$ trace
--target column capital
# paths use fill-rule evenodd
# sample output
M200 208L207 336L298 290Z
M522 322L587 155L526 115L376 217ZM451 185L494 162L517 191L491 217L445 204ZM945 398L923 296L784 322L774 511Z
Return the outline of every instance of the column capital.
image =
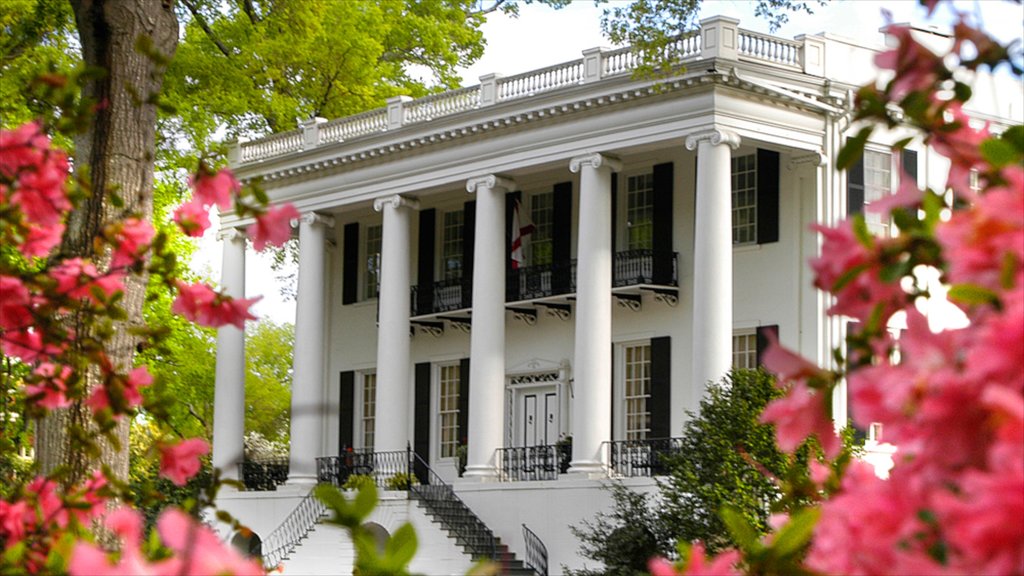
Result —
M622 169L621 161L615 157L598 153L592 153L575 157L570 160L570 172L574 173L578 173L582 166L588 166L595 169L606 166L613 171L618 171Z
M382 197L381 197L374 200L373 207L375 212L382 212L385 206L389 206L396 209L403 207L408 207L414 210L419 210L419 201L415 199L405 197L398 194Z
M740 145L741 139L738 134L729 130L717 128L713 128L696 132L687 136L685 142L685 147L689 150L695 150L700 142L707 141L713 145L726 144L733 150L737 149Z
M475 193L478 187L490 189L500 188L507 191L515 189L515 182L511 179L506 178L493 174L488 174L470 178L466 182L466 189L468 193Z
M218 241L227 241L244 240L246 239L246 235L245 231L239 228L232 227L230 228L222 229L217 233L216 237Z
M798 166L804 164L810 164L816 167L823 167L828 165L830 158L821 151L814 151L809 153L794 157L789 161L788 166L790 170L794 169Z
M307 225L321 225L325 227L332 228L334 227L334 218L331 216L319 214L315 212L307 212L299 217L298 222Z

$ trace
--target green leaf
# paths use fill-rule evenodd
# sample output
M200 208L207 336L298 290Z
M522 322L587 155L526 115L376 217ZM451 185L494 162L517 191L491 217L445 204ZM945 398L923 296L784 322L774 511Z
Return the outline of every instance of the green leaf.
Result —
M787 524L780 529L774 539L771 547L778 557L786 557L796 554L809 542L816 524L820 516L820 508L805 508L794 513Z
M1002 139L989 138L981 143L980 150L985 160L997 168L1008 165L1017 161L1020 156L1011 143Z
M1013 146L1017 153L1024 156L1024 125L1015 125L1006 130L1002 135L1001 138Z
M734 540L741 549L747 552L754 552L759 550L763 547L760 542L758 532L754 526L744 516L740 510L734 506L727 504L720 510L720 516Z
M861 155L866 142L873 130L872 125L861 129L855 136L847 139L846 143L840 151L837 157L836 164L836 169L845 170L852 166Z
M867 264L861 264L848 270L836 280L831 289L833 292L837 292L841 290L869 267Z
M374 483L366 483L361 486L357 492L350 512L361 522L372 512L378 501L377 489Z
M407 523L401 526L392 536L388 541L385 548L385 554L390 562L397 568L405 569L414 556L418 547L418 543L416 534L411 524Z
M968 305L987 304L993 304L998 302L998 296L992 291L988 289L977 285L969 284L958 284L949 288L948 297L951 301Z

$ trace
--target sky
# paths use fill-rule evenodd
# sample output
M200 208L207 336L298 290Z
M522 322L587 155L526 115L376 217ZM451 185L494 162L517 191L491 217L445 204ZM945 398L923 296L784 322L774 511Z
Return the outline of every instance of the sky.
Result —
M601 7L595 7L593 0L576 0L568 7L558 10L532 4L521 7L518 19L499 13L490 14L482 29L487 42L483 57L473 65L460 71L465 86L477 84L480 76L490 73L500 73L507 76L580 58L584 49L610 45L600 32ZM789 22L772 34L786 38L825 31L881 45L882 37L878 30L885 22L881 11L888 10L896 23L928 24L924 9L914 0L840 0L814 9L814 14L792 13ZM270 270L271 257L249 250L246 264L247 297L264 296L254 309L257 316L279 322L294 322L296 303L281 296L276 274ZM957 9L975 15L985 29L1004 42L1024 35L1024 7L1018 4L997 0L975 0L955 3ZM740 28L771 34L767 21L754 16L754 2L742 0L704 0L699 18L722 15L740 19ZM215 281L219 280L221 249L216 240L216 221L202 241L199 255L194 261L194 268ZM941 6L930 23L947 27L952 20L950 6ZM625 0L609 0L613 4Z

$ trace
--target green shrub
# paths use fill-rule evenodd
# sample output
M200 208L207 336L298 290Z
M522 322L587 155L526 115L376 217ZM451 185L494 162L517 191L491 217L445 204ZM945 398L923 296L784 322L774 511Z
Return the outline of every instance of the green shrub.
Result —
M407 473L399 472L388 478L386 484L386 489L391 490L404 491L409 489L413 485L418 484L418 480L413 476Z
M366 486L375 484L374 478L372 476L361 474L351 474L346 480L342 487L344 490L361 490Z

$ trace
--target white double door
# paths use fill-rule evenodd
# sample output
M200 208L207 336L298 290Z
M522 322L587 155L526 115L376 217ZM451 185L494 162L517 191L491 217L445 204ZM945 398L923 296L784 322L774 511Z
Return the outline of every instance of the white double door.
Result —
M556 386L548 387L531 387L517 392L517 407L518 417L516 445L525 447L543 445L553 445L559 440L560 422L559 395Z

